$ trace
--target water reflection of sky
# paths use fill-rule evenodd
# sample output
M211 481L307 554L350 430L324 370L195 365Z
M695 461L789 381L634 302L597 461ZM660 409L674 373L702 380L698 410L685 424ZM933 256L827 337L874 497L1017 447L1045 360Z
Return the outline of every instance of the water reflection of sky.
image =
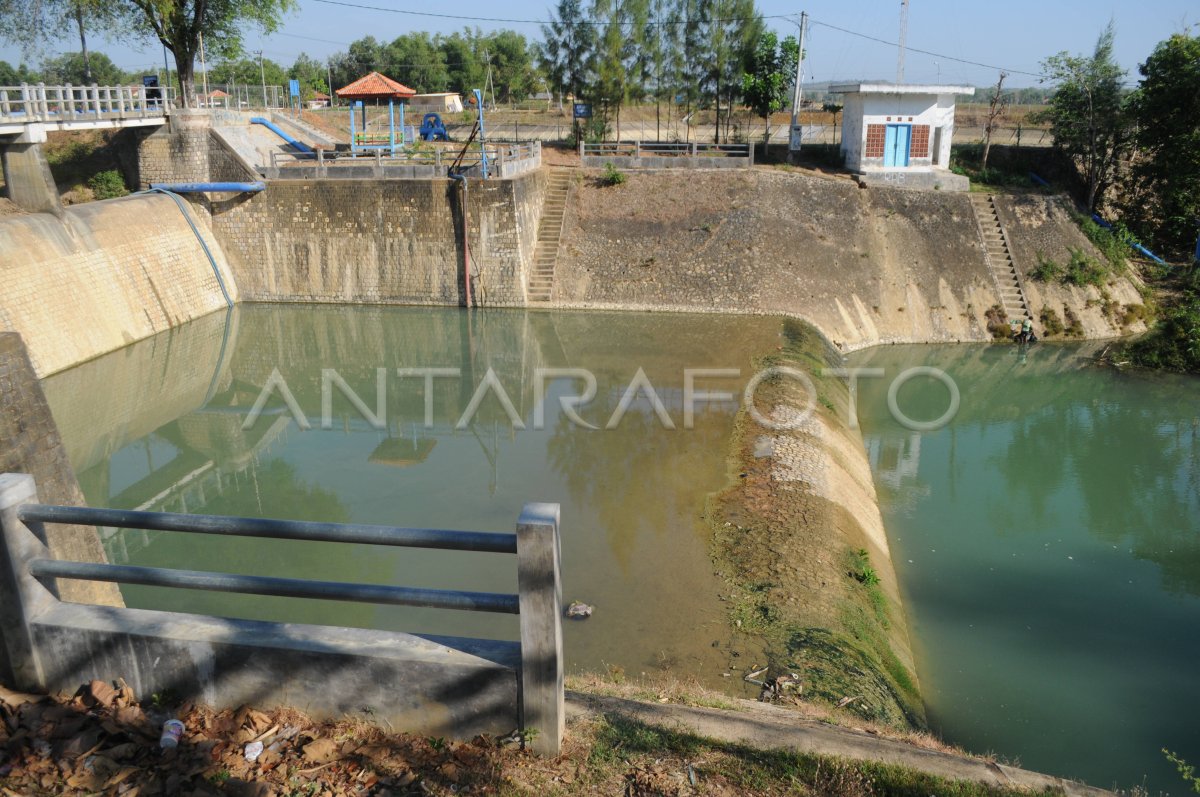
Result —
M1070 348L1034 348L1025 364L1015 364L1009 347L896 347L859 353L852 364L886 367L890 377L910 365L934 365L952 375L962 392L962 409L954 423L936 432L914 433L888 417L884 385L864 384L859 411L919 655L922 684L932 719L949 739L978 752L995 751L1036 769L1081 777L1098 786L1133 786L1147 776L1150 789L1181 791L1173 769L1159 752L1163 746L1200 761L1200 731L1194 723L1200 688L1194 677L1200 646L1200 481L1200 406L1195 401L1196 379L1118 374L1088 367ZM911 414L937 415L946 406L943 387L913 381L903 392Z

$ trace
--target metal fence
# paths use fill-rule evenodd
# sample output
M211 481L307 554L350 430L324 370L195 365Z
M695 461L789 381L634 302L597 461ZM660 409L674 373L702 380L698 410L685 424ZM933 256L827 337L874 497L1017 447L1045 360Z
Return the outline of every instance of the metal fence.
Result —
M444 177L457 156L457 149L435 147L431 149L407 149L388 156L378 149L366 155L343 153L331 154L325 150L317 150L315 157L275 150L271 154L265 177L273 179L300 179L417 178ZM502 178L515 177L538 168L541 163L541 141L520 143L492 143L485 145L490 176ZM460 165L465 173L476 177L481 172L482 154L477 146L465 154Z
M584 166L603 166L609 164L616 166L635 169L748 167L753 164L753 145L748 143L654 142L635 141L611 141L593 143L579 142L579 155Z
M519 701L513 723L523 729L537 729L534 749L556 755L561 745L563 722L560 547L557 504L526 504L514 533L474 532L199 515L47 505L38 502L33 478L23 474L0 475L0 525L8 567L0 575L0 603L3 607L3 639L18 688L33 691L72 688L77 685L53 682L50 651L40 649L39 619L56 601L56 578L273 596L513 614L520 619ZM518 594L506 594L325 581L61 560L51 557L40 529L45 522L212 535L513 554L517 556ZM170 626L175 615L134 610L116 609L141 636L152 635ZM138 669L137 652L130 650L129 671ZM411 693L396 698L411 702Z

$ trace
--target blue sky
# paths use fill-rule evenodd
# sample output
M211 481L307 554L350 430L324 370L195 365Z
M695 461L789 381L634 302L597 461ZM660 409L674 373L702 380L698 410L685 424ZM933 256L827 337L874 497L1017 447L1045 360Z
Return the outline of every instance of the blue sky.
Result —
M980 85L994 83L998 70L950 60L959 59L1010 69L1009 86L1036 86L1037 78L1017 71L1038 73L1040 60L1059 51L1088 52L1110 17L1116 24L1116 57L1136 82L1136 68L1162 39L1200 21L1200 6L1193 0L1091 0L1008 0L1002 3L973 0L910 0L908 46L942 54L935 56L907 51L905 78L911 82L961 82ZM830 25L892 42L898 39L900 0L757 0L763 15L797 15L806 10L814 22L810 32L806 78L817 81L866 78L895 79L897 48L835 30ZM448 33L468 25L487 29L509 27L535 39L541 35L537 24L477 22L343 7L312 0L299 0L299 8L285 18L279 32L267 37L247 31L247 49L263 49L267 57L287 65L302 51L320 59L346 48L347 43L369 34L385 40L413 30ZM459 0L452 4L394 0L348 0L371 6L466 16L545 19L551 2L516 2L500 4L486 0ZM162 48L152 41L138 48L93 34L88 42L129 70L162 64ZM37 62L56 53L78 49L78 40L69 29L59 40L24 60L19 47L0 43L0 60ZM771 19L769 23L783 33L797 30L788 19Z

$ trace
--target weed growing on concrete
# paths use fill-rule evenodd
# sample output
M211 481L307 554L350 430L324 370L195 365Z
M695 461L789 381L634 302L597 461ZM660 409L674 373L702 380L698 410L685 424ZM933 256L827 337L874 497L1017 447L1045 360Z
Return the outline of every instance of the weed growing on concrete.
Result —
M1043 327L1045 337L1049 337L1060 335L1065 331L1061 320L1057 312L1052 308L1048 306L1044 306L1040 312L1039 319Z
M599 185L608 187L617 186L625 183L627 179L626 175L615 167L611 162L605 165L603 173L597 180Z
M1082 231L1089 240L1105 257L1117 272L1123 271L1127 258L1133 253L1128 243L1132 236L1119 221L1111 228L1105 228L1092 219L1081 214L1076 214L1075 218Z
M1054 283L1059 281L1063 273L1063 269L1061 265L1051 258L1045 257L1042 252L1037 252L1038 263L1030 272L1029 276L1034 280L1047 283Z
M1064 332L1067 337L1083 337L1084 333L1083 327L1079 319L1070 308L1065 304L1063 308L1065 321L1065 327Z
M994 340L1007 340L1012 334L1009 326L1007 313L1001 305L997 304L985 311L985 316L987 323L987 328Z

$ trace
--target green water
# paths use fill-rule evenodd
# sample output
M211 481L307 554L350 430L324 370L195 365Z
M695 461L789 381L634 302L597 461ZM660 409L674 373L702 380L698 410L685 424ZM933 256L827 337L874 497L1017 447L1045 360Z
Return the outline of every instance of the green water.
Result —
M885 378L862 380L860 416L915 645L922 688L933 726L948 739L975 752L994 751L1027 767L1085 779L1096 786L1147 784L1151 791L1187 792L1159 751L1164 746L1200 763L1200 403L1196 378L1121 373L1088 367L1086 349L1038 345L1022 360L1013 347L902 346L876 349L851 356L851 366L885 368ZM891 417L886 393L892 379L914 364L941 368L957 383L961 407L952 424L934 432L912 432ZM933 420L948 407L949 390L931 378L915 378L898 390L897 405L913 420Z
M557 398L578 393L582 383L560 375L547 381L544 429L535 427L537 368L583 368L596 375L597 399L579 413L594 426L607 424L639 367L643 369L677 428L683 426L683 368L739 368L738 379L700 379L697 389L738 392L751 374L751 359L780 345L781 323L774 319L705 316L250 305L216 314L47 379L43 384L89 504L100 506L508 531L526 500L562 504L565 598L595 605L594 617L565 627L566 656L571 670L665 671L736 692L758 652L730 633L708 552L703 499L726 484L725 459L736 403L698 401L694 429L665 430L645 397L633 402L614 430L596 432L570 423ZM1087 367L1087 348L1042 345L1021 361L1012 347L888 347L855 354L850 365L885 368L886 378L862 380L859 412L917 652L921 684L934 726L952 743L1102 786L1146 784L1154 791L1184 792L1159 750L1164 745L1200 763L1200 442L1196 379L1118 373ZM210 570L487 591L515 590L513 557L104 530L113 561ZM125 587L129 605L247 617L513 639L514 617ZM955 421L936 432L911 432L887 412L887 384L912 364L942 368L960 387L961 405ZM331 395L330 429L321 428L321 369L334 369L376 413L376 369L385 368L386 427L378 430L335 389ZM939 416L948 402L944 385L918 377L897 392L899 407L918 421ZM301 430L277 394L249 430L242 423L275 368L313 428ZM490 366L526 429L517 430L493 395L463 429L454 428ZM432 428L426 428L423 380L395 376L396 367L458 367L463 378L433 381Z
M511 532L524 501L561 503L564 598L594 604L594 617L565 627L565 652L570 669L681 673L729 690L755 653L731 634L708 552L708 530L701 515L705 496L727 484L725 457L737 404L730 401L697 401L694 429L683 429L683 368L739 368L740 379L698 379L696 389L738 392L750 376L750 357L778 347L782 328L780 320L592 313L463 312L451 309L252 306L211 316L43 381L88 503L97 506ZM513 556L104 530L106 547L113 562L434 588L514 592L517 566ZM128 605L250 618L322 623L515 640L518 630L514 616L276 599L128 586L123 589ZM613 430L591 430L568 422L557 398L582 391L582 381L548 378L544 429L535 429L537 368L584 368L596 376L597 398L579 412L585 422L605 427L641 367L677 428L665 431L645 395L633 402ZM377 369L385 369L385 429L376 428L336 389L331 390L331 428L322 428L321 369L333 369L376 414ZM276 394L249 430L242 423L275 368L280 373L312 429L303 431ZM490 367L526 429L516 430L493 392L465 428L454 428ZM433 380L431 429L425 427L424 379L396 377L400 368L461 368L462 378Z

